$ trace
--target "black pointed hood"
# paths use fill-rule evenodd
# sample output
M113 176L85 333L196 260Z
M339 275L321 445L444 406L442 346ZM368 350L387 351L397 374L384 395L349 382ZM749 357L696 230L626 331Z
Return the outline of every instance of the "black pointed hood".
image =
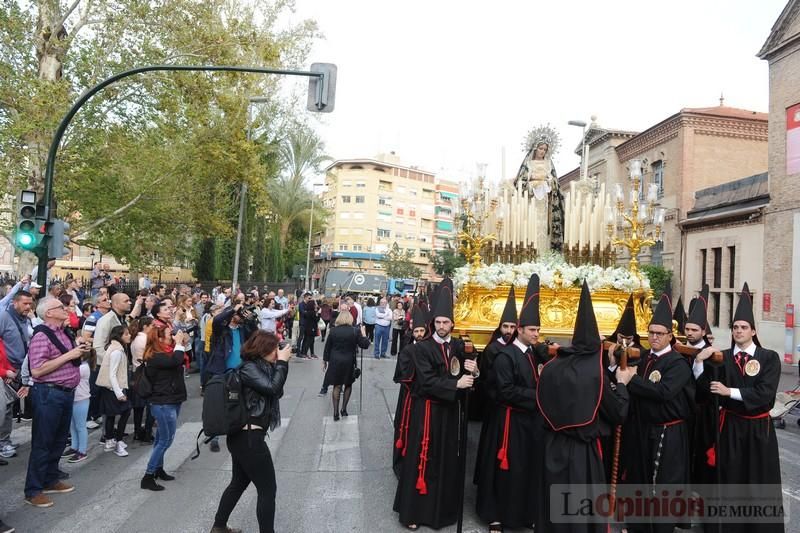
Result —
M755 321L752 296L747 283L745 282L741 292L739 300L733 318L733 322L740 321L745 321L749 323L751 327L755 330L756 326ZM756 335L754 335L753 342L760 347L761 345Z
M689 315L686 322L697 325L702 329L707 330L708 322L707 318L708 308L709 288L709 284L704 284L703 288L698 297L694 299L690 309Z
M454 321L453 307L453 284L451 278L445 278L439 285L436 292L436 301L433 303L431 315L430 314L431 321L438 317L446 317L453 321Z
M649 325L661 325L671 332L673 331L672 318L672 312L671 303L668 294L663 294L657 305Z
M517 324L518 320L515 291L514 286L512 285L508 294L505 306L502 313L498 326L493 332L489 344L502 337L500 326L504 323L508 322Z
M590 291L584 279L575 322L572 342L569 347L559 349L560 353L563 349L565 355L599 355L601 347L601 343L599 331L593 308Z
M574 330L572 346L559 348L557 356L545 365L541 373L537 389L537 401L541 412L551 429L558 431L566 430L580 434L594 435L590 426L596 420L602 395L604 375L600 337L587 283L584 281Z
M412 331L418 327L426 327L426 336L430 335L430 322L429 315L420 305L415 305L411 311Z
M677 329L679 334L684 335L685 333L685 326L687 322L687 315L684 308L681 297L679 297L674 310L673 315L673 319L677 324ZM690 303L690 309L691 307L691 301Z
M521 309L519 314L518 323L518 327L527 326L540 326L539 302L540 282L538 274L533 273L530 277Z
M617 335L620 334L626 336L633 336L635 345L640 345L640 336L638 335L635 315L633 295L632 293L628 299L615 331L610 334L608 338L611 342L617 342Z

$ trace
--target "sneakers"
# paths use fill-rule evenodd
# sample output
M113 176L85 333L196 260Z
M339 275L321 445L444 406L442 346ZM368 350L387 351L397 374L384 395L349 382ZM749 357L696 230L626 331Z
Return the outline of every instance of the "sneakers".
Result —
M0 457L8 459L8 458L12 458L17 455L16 450L12 445L8 444L0 448Z
M12 527L6 524L1 520L0 521L0 533L14 533L16 530Z
M53 485L44 489L41 494L63 494L73 492L75 489L75 487L69 484L62 481L58 481Z
M90 430L92 430L96 429L100 427L100 424L94 420L91 419L86 422L86 428Z
M117 441L114 439L106 439L105 443L104 444L104 450L105 452L114 451L116 448Z
M115 454L120 457L127 457L129 454L126 449L127 447L123 441L117 441L116 443L116 447L114 451Z
M327 389L326 387L322 387L319 392L318 395L321 396L325 396L327 393Z
M50 507L54 505L53 501L42 493L32 497L26 497L25 500L26 503L35 507L44 508Z
M66 458L71 457L77 453L77 451L72 448L68 448L61 454L61 458Z
M87 454L78 452L76 452L73 456L68 459L69 464L70 463L77 463L81 462L86 459L88 458Z

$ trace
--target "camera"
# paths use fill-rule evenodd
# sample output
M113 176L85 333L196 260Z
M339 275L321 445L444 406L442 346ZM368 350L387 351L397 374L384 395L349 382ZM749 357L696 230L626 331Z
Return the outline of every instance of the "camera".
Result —
M288 342L284 340L280 340L278 344L278 348L279 350L283 350L288 344Z

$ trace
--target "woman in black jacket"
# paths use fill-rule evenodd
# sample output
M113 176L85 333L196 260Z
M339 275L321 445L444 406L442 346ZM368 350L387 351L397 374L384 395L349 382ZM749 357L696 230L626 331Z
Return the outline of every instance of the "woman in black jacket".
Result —
M227 436L227 445L232 457L232 480L222 495L211 533L230 533L234 530L227 527L227 521L241 496L251 482L257 487L257 517L261 533L274 533L276 486L275 472L270 452L265 440L267 430L271 431L280 425L280 412L279 403L288 374L288 361L292 358L291 345L279 349L279 339L275 334L258 329L246 342L241 350L242 364L239 370L249 415L248 422L241 431Z
M304 357L314 359L318 358L314 352L315 339L318 333L318 329L319 315L318 308L314 299L310 299L305 304L303 314L303 342L301 348L300 357ZM310 357L308 354L310 349Z
M364 331L354 327L352 314L348 312L340 312L336 319L334 328L330 331L326 341L323 357L323 369L325 373L323 388L332 385L333 419L337 421L343 416L348 416L347 407L355 378L354 371L356 367L356 352L359 347L366 350L371 344ZM345 388L341 411L339 411L339 402L342 384Z
M188 350L189 336L185 331L179 331L172 337L168 324L156 319L148 335L143 361L146 375L152 387L152 393L148 398L152 414L157 424L157 429L150 459L140 485L142 489L157 491L165 490L163 486L158 484L156 480L170 481L175 478L165 472L163 466L165 453L173 442L177 429L177 422L181 405L187 398L183 368L184 357ZM153 308L157 312L156 307L164 305L164 300Z

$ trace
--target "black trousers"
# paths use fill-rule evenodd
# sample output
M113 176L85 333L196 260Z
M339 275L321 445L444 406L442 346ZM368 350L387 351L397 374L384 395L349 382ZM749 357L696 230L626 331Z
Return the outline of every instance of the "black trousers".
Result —
M250 430L237 433L227 437L227 445L232 457L232 478L230 483L223 493L219 505L215 518L214 527L227 528L227 521L240 498L251 482L256 486L257 494L257 506L256 511L260 533L274 533L274 526L276 491L276 481L274 467L269 449L265 441L266 432L262 430Z

